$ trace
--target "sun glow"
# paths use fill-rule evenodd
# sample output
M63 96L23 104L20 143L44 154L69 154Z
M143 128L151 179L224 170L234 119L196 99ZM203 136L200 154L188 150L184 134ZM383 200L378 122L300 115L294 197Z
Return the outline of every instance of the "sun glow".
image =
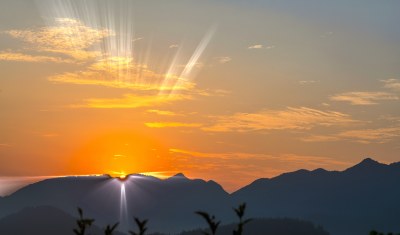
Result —
M120 219L121 225L122 227L126 227L127 225L128 212L127 211L127 198L125 186L125 183L122 183L120 189Z
M98 137L93 137L85 143L76 151L72 160L70 163L71 171L79 175L84 174L104 173L121 180L126 180L130 174L134 174L144 172L162 172L170 170L172 167L171 159L169 157L169 153L168 148L157 139L148 135L136 133L132 130L127 132L119 132L104 134L93 134Z
M124 172L117 172L116 176L114 177L120 180L121 181L123 181L127 179L128 177L128 175Z

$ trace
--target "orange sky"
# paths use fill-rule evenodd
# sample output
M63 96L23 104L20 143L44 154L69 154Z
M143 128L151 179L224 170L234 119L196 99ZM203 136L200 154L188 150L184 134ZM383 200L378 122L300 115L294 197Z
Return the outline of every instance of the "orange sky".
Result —
M166 176L181 172L193 178L213 179L232 191L260 177L270 177L292 170L323 168L334 170L344 169L366 157L372 157L383 162L397 162L400 145L400 66L399 33L397 23L399 19L397 2L355 1L352 6L345 1L325 2L303 1L313 8L304 8L302 4L270 1L243 4L233 1L153 1L57 0L19 1L5 0L0 3L0 141L0 177L22 177L51 176L87 174L154 172Z

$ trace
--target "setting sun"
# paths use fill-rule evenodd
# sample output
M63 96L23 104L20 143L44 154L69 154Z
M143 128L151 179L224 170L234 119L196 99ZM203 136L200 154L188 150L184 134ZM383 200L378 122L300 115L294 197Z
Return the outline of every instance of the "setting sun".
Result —
M127 177L128 176L124 173L122 173L118 176L119 180L125 180Z
M127 174L152 171L165 171L170 170L170 163L168 150L156 139L152 138L147 135L135 134L124 132L115 132L97 136L90 140L76 151L75 156L70 163L72 170L80 174L106 173L114 177L125 178Z

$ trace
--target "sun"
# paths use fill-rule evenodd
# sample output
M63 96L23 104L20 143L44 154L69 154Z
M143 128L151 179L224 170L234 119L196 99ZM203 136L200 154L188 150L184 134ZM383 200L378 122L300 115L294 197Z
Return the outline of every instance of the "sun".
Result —
M144 134L137 131L129 131L126 130L122 131L109 132L101 134L96 134L79 148L71 159L70 166L72 171L78 174L107 174L114 178L122 179L129 178L129 174L134 174L144 172L160 172L169 171L172 167L169 150L158 137L153 137L147 134Z
M124 181L128 179L129 175L123 171L113 171L109 172L109 175L113 178L117 179L121 181Z
M122 174L118 176L119 180L124 180L128 177L127 176L126 174Z

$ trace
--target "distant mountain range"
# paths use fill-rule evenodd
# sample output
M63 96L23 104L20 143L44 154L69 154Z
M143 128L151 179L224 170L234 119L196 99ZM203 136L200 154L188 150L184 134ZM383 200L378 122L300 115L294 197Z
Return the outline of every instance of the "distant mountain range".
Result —
M227 224L236 221L232 208L245 201L249 207L245 214L249 217L258 218L292 218L311 221L322 226L333 235L366 235L371 229L400 232L400 162L387 165L368 158L356 165L344 171L327 171L323 169L317 169L313 171L304 170L288 173L269 179L259 179L231 194L224 191L222 187L213 181L191 180L180 174L165 180L161 180L150 176L132 175L124 181L107 176L77 177L68 177L45 180L25 187L9 196L0 198L0 232L5 219L9 219L9 215L20 211L27 207L50 206L70 215L76 215L76 206L82 207L88 217L96 218L96 224L100 227L121 220L121 231L127 231L126 219L133 227L132 216L150 219L149 226L151 230L174 233L204 226L203 220L192 212L199 210L210 212Z

